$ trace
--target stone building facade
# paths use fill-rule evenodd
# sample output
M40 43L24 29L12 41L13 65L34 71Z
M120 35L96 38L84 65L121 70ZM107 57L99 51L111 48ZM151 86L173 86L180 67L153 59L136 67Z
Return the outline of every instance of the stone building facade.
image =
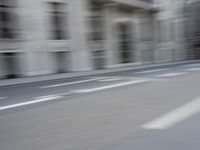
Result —
M101 69L145 64L150 63L157 63L181 60L186 60L186 55L185 42L183 36L184 29L183 26L183 17L180 11L182 5L171 0L80 0L0 0L0 78L6 78L63 73L78 71L87 71L95 69Z
M187 48L191 50L187 52L187 55L188 59L199 59L200 57L200 30L199 25L200 27L200 11L199 13L200 5L200 1L196 0L184 0L184 13L185 23L184 22L185 29L185 35L187 43Z

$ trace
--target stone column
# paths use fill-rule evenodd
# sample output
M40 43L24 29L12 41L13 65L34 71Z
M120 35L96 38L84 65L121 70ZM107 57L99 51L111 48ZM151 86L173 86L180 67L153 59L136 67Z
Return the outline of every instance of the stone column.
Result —
M141 54L142 56L141 50L142 46L141 48L141 44L140 40L142 35L141 34L140 20L141 18L140 13L139 11L135 11L133 15L134 29L134 42L135 40L134 47L134 62L141 63L142 61Z
M84 71L91 70L92 68L91 59L92 59L89 48L88 44L89 44L87 37L88 37L88 26L87 22L89 10L87 7L88 7L87 0L69 0L68 8L69 10L69 25L70 29L69 32L71 41L72 53L71 58L72 56L72 71Z
M158 48L158 43L157 36L158 38L157 31L158 33L157 24L157 19L156 18L157 12L152 12L152 17L151 15L153 32L152 35L153 33L152 42L152 49L153 47L152 54L153 52L152 56L153 58L152 59L152 63L155 63L156 61L155 54L156 56L156 51Z
M21 46L22 44L21 52L19 56L19 64L21 67L20 71L21 71L22 76L32 76L36 75L49 74L53 73L53 69L51 66L52 59L51 59L47 50L47 46L45 43L48 37L47 38L46 29L48 28L49 24L47 24L46 19L47 19L45 14L46 10L44 6L48 7L48 3L43 3L42 1L38 0L29 0L31 1L24 0L20 0L18 4L19 23L20 25L20 34L22 41Z

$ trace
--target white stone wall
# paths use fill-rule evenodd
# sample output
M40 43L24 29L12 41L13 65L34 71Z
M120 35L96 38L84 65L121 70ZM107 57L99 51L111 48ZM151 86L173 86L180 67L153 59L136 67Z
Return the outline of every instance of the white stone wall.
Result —
M162 39L157 39L157 46L155 54L156 62L166 62L171 61L184 60L185 58L185 54L184 39L183 17L179 14L182 8L181 9L182 6L180 2L171 0L157 0L158 5L160 9L161 10L157 13L156 20L161 22L162 24L161 29L157 29L160 31L156 34L160 34L163 36L158 36L158 38L162 37Z
M18 71L21 76L33 76L38 75L53 74L57 73L58 67L56 59L54 55L57 52L65 52L66 61L64 65L67 72L74 71L85 71L92 70L94 65L92 56L88 41L88 33L89 29L88 22L89 11L87 5L87 0L56 0L57 1L66 3L66 13L67 17L66 26L66 32L68 32L70 38L65 40L51 40L51 30L49 16L49 11L48 3L55 1L53 0L18 0L18 5L16 10L16 14L18 22L17 24L19 31L19 36L16 40L4 41L0 40L0 53L5 53L8 52L17 53L18 61ZM174 2L171 0L157 0L158 2L156 6L159 8L157 13L151 14L151 4L140 3L139 1L135 2L135 7L140 8L130 13L125 13L116 9L117 6L124 2L115 0L118 3L112 3L108 5L105 5L104 11L105 25L105 50L106 68L111 68L123 65L120 62L118 42L116 25L121 22L130 22L133 27L132 36L133 34L133 63L129 64L130 65L141 63L163 62L177 60L183 60L185 56L183 41L182 37L183 33L182 27L183 23L180 16L176 11L177 10L176 6L180 6L178 2ZM148 21L152 22L152 28L147 29L152 32L152 40L148 41L142 40L142 32L141 23ZM162 27L162 33L166 39L159 41L154 34L158 30L156 24L160 19L165 23ZM2 55L0 54L0 78L5 75L3 59ZM174 38L173 40L168 33L172 32L171 30L170 23L174 24L173 30ZM130 5L134 6L133 0Z
M86 20L89 15L88 9L87 6L87 1L83 0L79 0L73 1L75 0L70 0L69 3L69 14L70 34L71 39L72 57L72 67L73 71L85 71L90 70L92 69L91 58L91 53L89 52L88 39L88 29L87 20Z
M119 67L123 66L120 62L120 49L118 45L119 40L118 33L117 25L121 23L130 23L132 27L131 35L132 37L132 63L128 64L125 64L125 66L130 65L139 64L137 63L142 63L142 49L146 51L150 46L151 48L152 43L146 42L146 43L141 41L141 29L140 27L142 20L147 20L148 16L147 18L142 17L144 13L145 15L145 11L134 11L130 13L123 13L123 11L119 11L116 4L109 4L111 5L107 5L106 10L106 28L107 26L106 33L106 52L107 52L106 56L107 60L107 67L110 68L119 66Z

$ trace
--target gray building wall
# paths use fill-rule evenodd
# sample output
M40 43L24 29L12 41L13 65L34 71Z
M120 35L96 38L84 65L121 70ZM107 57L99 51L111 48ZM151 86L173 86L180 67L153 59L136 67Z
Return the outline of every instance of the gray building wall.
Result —
M89 8L89 0L17 0L17 4L12 11L15 16L16 38L10 39L0 39L0 77L3 78L7 75L13 73L19 76L30 76L50 74L75 71L87 71L98 68L96 64L101 65L99 68L109 68L150 63L157 63L185 59L185 51L182 37L183 29L182 31L183 22L177 12L178 3L176 4L170 0L158 0L153 3L142 0L110 0L100 1L102 4L101 12L103 39L95 41L90 39L91 29L90 21L93 13ZM68 35L66 39L57 40L51 39L52 31L52 25L50 19L52 10L48 5L52 2L64 3L63 14L67 15L64 21L64 31ZM132 55L131 60L127 63L122 63L122 59L123 49L119 45L120 41L118 24L127 24L131 25L129 43L131 44L130 55ZM14 60L15 63L9 64L8 60ZM99 63L101 60L103 63Z

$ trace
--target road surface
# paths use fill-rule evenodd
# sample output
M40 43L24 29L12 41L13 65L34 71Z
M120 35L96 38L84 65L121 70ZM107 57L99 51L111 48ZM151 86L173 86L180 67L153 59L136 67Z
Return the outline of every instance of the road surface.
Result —
M56 80L18 85L0 87L0 149L5 150L123 150L161 150L169 149L172 150L200 150L200 129L199 125L200 121L200 64L196 63L195 64L179 65L160 68L160 67L148 69L127 71L97 75Z

